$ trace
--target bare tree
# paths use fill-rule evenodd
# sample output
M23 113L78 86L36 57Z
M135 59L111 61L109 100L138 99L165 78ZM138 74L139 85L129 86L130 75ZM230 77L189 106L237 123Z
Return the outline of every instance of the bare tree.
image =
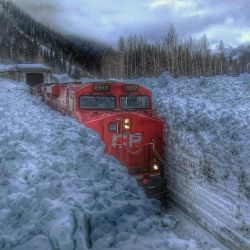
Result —
M226 61L225 54L225 47L223 42L222 39L219 43L218 47L219 53L219 62L220 74L222 75L224 73L225 61Z
M178 40L178 35L173 25L171 25L165 37L162 38L154 43L149 43L144 37L130 36L126 39L121 37L118 42L118 51L115 53L110 53L105 55L103 61L103 72L108 72L108 75L113 74L126 77L145 76L157 76L163 71L169 71L175 78L184 75L189 77L200 76L207 76L219 74L237 74L249 70L249 60L246 55L242 55L237 58L228 57L226 56L224 43L220 41L217 52L211 50L207 37L204 35L199 39L197 40L191 37L185 40Z

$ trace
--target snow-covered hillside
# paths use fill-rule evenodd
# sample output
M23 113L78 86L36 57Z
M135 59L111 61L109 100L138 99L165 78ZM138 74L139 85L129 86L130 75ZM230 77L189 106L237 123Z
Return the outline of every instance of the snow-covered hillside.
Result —
M174 79L166 73L157 78L141 78L131 81L143 84L152 89L154 94L155 108L158 113L165 121L166 138L165 157L168 163L167 176L168 187L173 201L187 213L207 229L220 237L234 249L250 249L250 118L250 75L246 74L239 77L232 77L222 76L207 78L196 78L192 79L184 78Z
M0 79L0 121L0 249L26 250L31 249L47 250L52 249L68 250L76 249L81 250L90 248L101 250L109 248L141 250L146 249L210 249L220 245L210 238L203 235L202 231L194 232L190 226L186 235L182 231L185 225L175 216L162 213L158 202L152 199L148 199L133 177L129 177L125 169L113 158L102 154L103 148L97 135L92 131L84 127L71 118L54 111L41 102L40 98L31 96L28 92L28 88L24 85Z

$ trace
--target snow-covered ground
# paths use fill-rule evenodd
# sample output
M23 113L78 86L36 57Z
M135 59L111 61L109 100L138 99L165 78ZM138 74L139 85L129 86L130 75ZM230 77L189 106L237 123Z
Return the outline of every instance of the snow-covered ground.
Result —
M54 111L42 103L39 97L34 97L29 94L27 86L6 80L0 78L0 228L0 249L28 250L33 249L46 250L55 249L66 250L76 249L81 250L90 248L100 250L109 248L141 250L148 249L223 249L220 244L193 224L183 220L181 215L162 212L159 203L155 200L146 198L142 188L138 186L135 179L127 174L126 169L110 156L103 155L103 146L98 137L94 132L84 127L71 118Z
M27 68L28 69L32 68L33 69L41 69L41 68L46 70L50 69L50 68L42 64L11 64L9 65L0 65L0 72L13 71L20 69L20 68L23 69Z
M165 72L158 78L141 78L131 81L143 84L152 89L154 96L154 105L157 112L165 121L165 127L166 137L165 158L168 164L167 175L168 189L174 202L204 227L220 237L234 249L250 249L250 75L246 74L236 77L220 76L189 79L185 77L174 79Z
M72 82L74 81L69 75L65 73L66 74L53 74L53 78L56 80L57 80L58 83Z

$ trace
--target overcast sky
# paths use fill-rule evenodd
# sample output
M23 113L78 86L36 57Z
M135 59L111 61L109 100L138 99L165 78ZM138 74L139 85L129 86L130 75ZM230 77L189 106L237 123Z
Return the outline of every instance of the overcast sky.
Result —
M173 24L176 28L180 38L184 38L190 36L200 37L202 34L206 34L211 44L215 44L221 39L227 44L236 46L242 43L250 42L250 0L34 0L11 0L39 21L59 31L83 37L93 38L97 40L106 42L114 45L120 36L126 36L130 34L142 35L152 40L156 40L163 36L167 31L170 24Z

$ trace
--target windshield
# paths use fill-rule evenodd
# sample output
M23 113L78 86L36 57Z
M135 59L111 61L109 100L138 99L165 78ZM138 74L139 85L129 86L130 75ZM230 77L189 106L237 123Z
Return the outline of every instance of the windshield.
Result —
M147 96L122 96L121 98L120 96L120 100L121 108L124 109L144 109L149 107L149 97Z
M99 109L115 109L115 97L113 96L102 96L92 95L90 96L80 96L79 100L79 104L80 108L84 108Z

